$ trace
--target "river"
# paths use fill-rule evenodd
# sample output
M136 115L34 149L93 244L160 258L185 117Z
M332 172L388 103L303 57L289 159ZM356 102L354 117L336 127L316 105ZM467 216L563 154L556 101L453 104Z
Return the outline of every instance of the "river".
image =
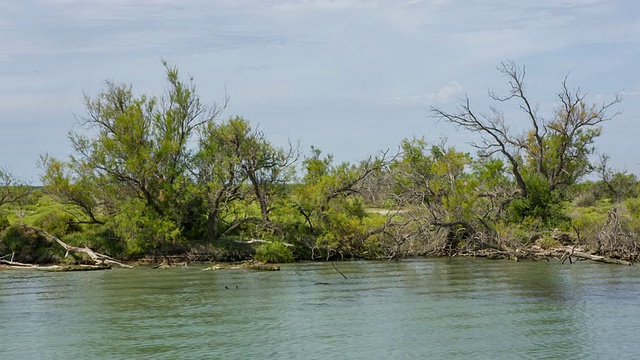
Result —
M283 264L281 271L220 270L202 271L205 265L161 270L144 268L88 272L51 273L22 271L0 271L0 359L414 359L565 359L640 358L640 272L639 268L583 262L562 265L556 262L520 262L438 258L389 262L339 262L334 265L349 278L345 279L328 263Z

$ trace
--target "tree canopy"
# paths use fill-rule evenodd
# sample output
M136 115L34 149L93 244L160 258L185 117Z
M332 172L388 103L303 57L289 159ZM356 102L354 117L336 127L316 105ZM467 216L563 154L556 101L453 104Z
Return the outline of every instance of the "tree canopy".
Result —
M333 156L312 145L306 154L296 142L278 146L269 141L267 134L241 116L221 117L227 102L220 105L202 103L192 78L182 79L177 68L165 63L166 90L161 95L137 94L132 85L107 82L100 94L84 96L86 115L78 117L82 130L68 133L74 153L66 160L44 155L41 160L45 195L58 202L63 215L41 217L38 221L75 245L90 243L104 252L117 253L132 258L152 254L163 255L221 248L232 259L241 241L266 242L258 253L262 259L291 259L294 252L298 258L319 259L350 258L396 258L427 253L452 254L462 248L516 246L558 229L575 233L579 240L590 239L601 247L619 244L601 234L631 234L636 216L640 220L637 202L638 184L635 176L609 169L606 154L594 161L595 145L603 124L620 114L614 109L621 100L619 95L601 104L590 104L581 89L570 89L567 78L562 80L551 118L542 117L525 90L525 70L508 61L497 68L506 77L510 90L504 95L488 92L495 104L487 115L475 111L466 97L454 112L431 107L433 117L478 134L477 154L462 152L444 141L430 142L424 137L404 138L393 155L388 150L355 162L335 162ZM26 197L23 186L6 171L0 170L0 205L15 204ZM511 120L498 107L514 102L522 115ZM602 180L596 182L585 180L585 176L595 170ZM609 204L611 213L605 216L597 204ZM596 207L597 216L583 210L584 206Z

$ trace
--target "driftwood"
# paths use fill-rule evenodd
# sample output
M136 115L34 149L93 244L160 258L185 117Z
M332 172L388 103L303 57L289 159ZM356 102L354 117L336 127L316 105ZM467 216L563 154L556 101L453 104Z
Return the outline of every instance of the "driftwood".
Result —
M65 257L66 257L71 253L82 253L88 255L98 266L103 265L107 266L114 265L120 266L120 267L132 269L134 267L118 261L106 255L94 252L94 251L87 247L77 247L69 245L65 243L58 238L51 234L41 229L36 228L24 225L26 228L42 234L50 240L54 241L64 248L66 252Z
M508 259L516 261L524 259L540 260L543 259L556 259L564 264L567 260L571 264L576 261L581 260L587 260L604 263L611 264L634 266L638 264L631 261L600 255L591 254L586 252L582 249L575 246L567 246L550 249L543 249L534 245L533 247L526 249L509 250L485 249L463 253L460 254L464 256L483 257L489 259Z
M5 260L0 259L0 269L15 270L27 270L50 271L87 271L100 270L111 269L111 267L107 265L56 265L44 266L32 264L28 264L24 263Z
M242 244L254 244L258 243L262 244L269 243L273 243L273 241L271 241L260 239L252 239L248 240L234 240L234 242ZM288 247L293 247L293 244L287 243L281 243L284 245Z
M246 261L239 263L219 263L202 270L208 270L231 269L247 269L265 271L277 271L281 269L278 265L270 264L262 262L254 261Z
M611 264L626 265L630 266L635 265L635 263L625 260L608 257L599 255L595 255L579 251L573 251L573 248L571 251L567 251L566 256L571 264L571 257L576 257L576 258Z

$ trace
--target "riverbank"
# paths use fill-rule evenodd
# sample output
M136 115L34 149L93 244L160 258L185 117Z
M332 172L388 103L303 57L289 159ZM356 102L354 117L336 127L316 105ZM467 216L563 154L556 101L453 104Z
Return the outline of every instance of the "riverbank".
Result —
M537 261L545 260L571 264L577 261L591 261L611 264L633 266L638 264L639 253L621 249L614 251L600 251L578 243L569 233L555 232L549 236L539 236L527 245L513 246L496 246L481 242L465 241L449 241L429 252L400 255L392 257L369 256L365 254L352 253L345 257L344 254L309 259L298 254L294 257L291 244L257 239L245 240L234 239L218 245L199 245L186 250L167 253L146 254L134 259L116 259L85 246L71 246L45 230L25 225L14 228L26 246L9 254L0 254L0 269L6 269L58 271L87 271L108 269L114 267L132 268L136 266L150 266L161 269L197 263L215 264L209 268L269 270L279 270L271 263L283 263L304 260L323 261L346 260L399 260L406 257L477 257L498 260L522 261L526 260ZM504 244L518 244L512 241Z
M134 261L118 261L106 262L94 261L90 264L88 258L71 260L66 259L57 263L24 263L0 259L0 270L22 270L62 272L67 271L90 271L111 269L115 266L128 268L143 267L158 269L167 269L179 267L187 267L197 264L210 264L204 270L239 269L246 269L262 271L276 271L281 269L279 265L254 260L249 252L243 260L224 261L216 260L217 252L209 254L200 252L196 257L193 252L183 254L161 255L149 255ZM576 245L567 245L548 249L544 249L538 246L511 250L493 249L460 250L453 252L425 255L420 258L447 258L452 259L457 257L480 258L499 261L513 261L517 262L528 261L540 261L555 262L563 264L572 264L577 262L586 261L629 266L638 266L637 256L626 259L597 253ZM368 259L365 261L390 261L381 259ZM317 260L314 262L332 262L334 261ZM342 261L351 261L355 259L343 259ZM395 259L396 262L403 259Z

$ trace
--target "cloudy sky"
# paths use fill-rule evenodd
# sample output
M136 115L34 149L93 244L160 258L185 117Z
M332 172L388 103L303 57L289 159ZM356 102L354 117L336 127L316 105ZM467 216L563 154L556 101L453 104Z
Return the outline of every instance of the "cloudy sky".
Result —
M223 116L242 115L263 130L274 144L285 144L288 139L299 140L306 150L313 145L341 160L356 161L386 149L395 150L402 138L417 136L435 142L446 136L448 143L468 152L475 137L430 118L429 106L452 110L467 95L478 112L488 112L487 89L506 90L505 78L496 71L497 64L511 60L527 69L527 92L543 116L551 116L561 82L567 74L570 87L580 87L589 101L601 103L623 92L622 115L606 125L597 149L612 156L614 166L640 175L640 69L640 3L633 0L480 0L264 0L90 0L0 0L0 165L22 179L39 183L38 157L44 153L66 158L71 152L66 133L78 127L76 117L83 115L82 94L96 95L107 80L130 83L138 93L159 94L164 90L162 58L177 66L184 75L193 75L203 101L211 103L230 97L230 105ZM515 123L523 120L510 104L503 109Z

